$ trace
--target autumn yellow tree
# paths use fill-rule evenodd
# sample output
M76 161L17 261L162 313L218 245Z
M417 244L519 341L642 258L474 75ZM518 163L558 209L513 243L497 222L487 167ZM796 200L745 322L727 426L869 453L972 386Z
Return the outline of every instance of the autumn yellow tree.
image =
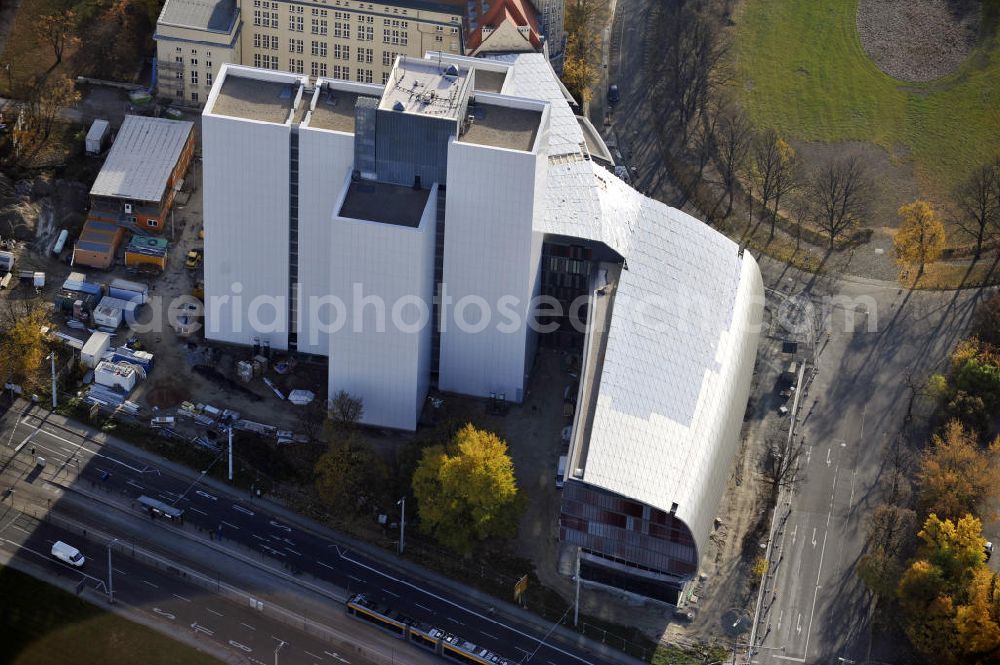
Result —
M497 537L515 536L518 513L521 506L512 461L507 452L507 444L495 434L467 424L445 445L436 445L425 448L412 480L413 492L417 500L420 528L446 546L462 554L469 554L478 542Z
M955 663L974 662L1000 648L1000 628L995 577L985 565L984 544L980 521L972 515L967 515L956 521L940 519L932 514L927 519L918 536L922 544L919 555L903 575L896 590L904 613L904 629L915 648L936 663Z
M922 274L926 264L937 260L944 248L946 239L943 225L928 202L921 200L899 207L898 214L901 219L901 224L894 239L894 248L897 261L902 266L907 267L919 265L918 276Z
M956 519L977 509L983 501L996 495L1000 486L1000 470L998 466L1000 450L1000 438L987 449L980 449L974 432L969 431L957 420L952 420L946 425L942 434L933 436L931 444L921 457L917 474L919 490L918 503L924 514L933 513L943 518Z
M7 323L0 332L0 384L7 382L18 384L27 389L35 388L41 382L40 373L42 364L49 352L49 348L42 332L42 328L49 325L48 312L41 304L33 303L26 307L24 311L10 312Z

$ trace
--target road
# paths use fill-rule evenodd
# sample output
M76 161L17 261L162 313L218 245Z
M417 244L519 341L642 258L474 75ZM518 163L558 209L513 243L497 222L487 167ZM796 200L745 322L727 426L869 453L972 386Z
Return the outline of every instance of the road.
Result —
M116 549L112 555L113 587L117 604L126 604L155 621L165 623L175 630L189 631L199 639L213 642L217 648L232 652L248 662L263 665L272 661L275 649L280 646L281 663L360 665L369 661L332 650L326 643L281 623L269 619L247 606L205 593L204 589L143 563ZM94 532L85 541L78 531L36 519L19 511L4 511L0 523L0 548L24 558L28 562L44 568L50 574L83 580L84 585L107 594L108 566L107 550L103 542L95 542ZM52 543L60 539L79 547L87 559L83 569L76 569L49 556Z
M965 333L974 305L989 294L978 290L951 293L909 292L890 284L851 282L812 278L793 300L806 314L804 329L814 324L818 328L816 374L802 402L795 435L804 443L798 474L791 492L783 496L778 508L771 570L766 577L759 628L762 647L753 660L760 663L860 662L891 659L871 637L871 601L853 568L865 548L866 516L878 505L881 491L880 481L889 470L890 448L900 435L923 436L919 430L909 432L905 421L910 394L905 378L909 373L919 380L944 368L948 352ZM783 288L768 295L781 298L804 284L799 277L790 280L789 270L773 268L771 283Z
M434 625L519 662L548 663L552 665L619 662L623 659L603 660L581 648L542 642L545 633L510 619L492 615L490 607L477 607L469 597L456 597L414 577L384 570L376 560L323 534L320 526L309 530L275 515L259 501L239 500L217 488L198 483L115 446L99 445L84 435L42 422L40 415L8 413L0 433L2 464L11 457L14 447L25 444L4 473L2 481L7 486L11 472L21 476L18 485L23 486L31 465L30 448L48 461L35 483L45 483L73 493L100 497L104 509L140 511L134 500L144 494L185 510L182 528L158 519L150 522L150 528L174 532L185 539L211 540L215 547L247 559L246 552L267 564L341 589L340 599L350 593L361 591L417 620Z

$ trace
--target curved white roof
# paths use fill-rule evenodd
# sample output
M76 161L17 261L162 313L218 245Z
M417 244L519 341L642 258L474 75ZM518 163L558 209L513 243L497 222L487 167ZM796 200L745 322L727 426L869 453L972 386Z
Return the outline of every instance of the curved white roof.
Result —
M668 511L676 504L676 515L689 525L701 551L710 532L738 445L757 346L757 328L763 306L763 285L756 262L733 241L693 217L640 194L584 156L583 134L546 59L538 53L497 58L514 64L502 94L546 99L552 106L548 148L549 164L542 214L535 217L538 232L602 241L626 259L616 292L582 481Z

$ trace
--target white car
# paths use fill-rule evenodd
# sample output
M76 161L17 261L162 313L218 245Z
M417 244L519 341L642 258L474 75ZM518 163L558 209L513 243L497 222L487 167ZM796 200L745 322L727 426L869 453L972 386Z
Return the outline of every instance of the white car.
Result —
M82 567L85 562L85 558L78 549L62 541L56 541L53 545L51 551L52 556L66 563L75 567Z

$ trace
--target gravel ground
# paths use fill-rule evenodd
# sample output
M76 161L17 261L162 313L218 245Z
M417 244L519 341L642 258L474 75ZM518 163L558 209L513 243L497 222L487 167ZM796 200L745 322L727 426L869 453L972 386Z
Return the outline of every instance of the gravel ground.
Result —
M857 26L862 46L871 59L887 74L901 80L913 82L931 81L954 71L968 55L974 45L980 23L981 5L974 0L860 0L857 15Z

